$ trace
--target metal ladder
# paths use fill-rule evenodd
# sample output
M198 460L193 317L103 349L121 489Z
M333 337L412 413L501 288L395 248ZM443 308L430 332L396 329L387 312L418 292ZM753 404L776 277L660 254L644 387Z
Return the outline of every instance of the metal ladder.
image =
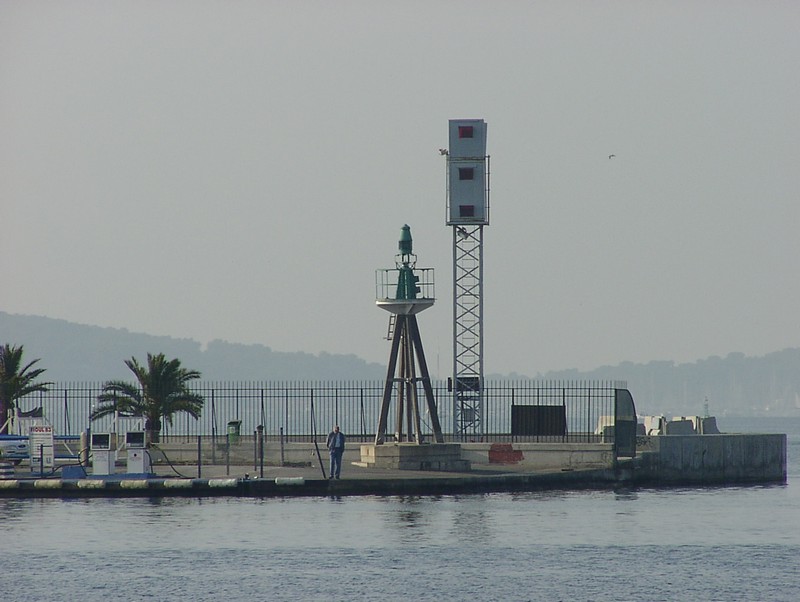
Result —
M388 326L387 333L385 337L386 340L392 340L394 335L396 320L397 315L392 313L389 317L389 321Z

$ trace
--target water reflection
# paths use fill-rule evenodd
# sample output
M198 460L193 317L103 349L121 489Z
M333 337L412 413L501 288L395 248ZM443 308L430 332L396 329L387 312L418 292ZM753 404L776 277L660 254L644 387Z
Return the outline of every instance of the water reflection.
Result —
M487 544L493 541L491 516L487 511L486 500L480 498L475 499L455 498L450 534L454 540L470 544Z
M384 515L389 522L404 529L408 528L417 529L430 525L431 519L430 513L434 512L434 506L442 498L435 496L430 497L414 496L397 496L388 500L395 502L393 505L400 505L394 511Z
M614 499L620 501L635 501L639 499L639 491L632 489L620 489L614 491Z
M400 511L397 516L400 524L404 526L413 528L422 526L424 517L423 512L411 510L407 510L405 511Z
M3 517L0 521L0 530L5 530L11 527L24 516L30 507L30 501L26 500L10 499L0 499L0 517Z

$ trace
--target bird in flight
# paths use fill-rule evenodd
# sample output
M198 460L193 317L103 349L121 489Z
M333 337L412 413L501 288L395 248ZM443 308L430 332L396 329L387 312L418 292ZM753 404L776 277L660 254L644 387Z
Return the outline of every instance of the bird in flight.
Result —
M610 159L615 158L616 156L615 154L611 154L607 157Z

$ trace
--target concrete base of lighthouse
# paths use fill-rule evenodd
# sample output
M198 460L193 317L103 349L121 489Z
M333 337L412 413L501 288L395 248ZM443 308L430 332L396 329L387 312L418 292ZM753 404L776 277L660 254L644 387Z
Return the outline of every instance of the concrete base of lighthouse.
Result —
M353 464L367 468L375 468L401 470L462 472L471 470L470 461L461 458L461 444L447 443L427 443L419 444L411 442L407 443L386 443L381 445L369 444L360 445L361 461Z

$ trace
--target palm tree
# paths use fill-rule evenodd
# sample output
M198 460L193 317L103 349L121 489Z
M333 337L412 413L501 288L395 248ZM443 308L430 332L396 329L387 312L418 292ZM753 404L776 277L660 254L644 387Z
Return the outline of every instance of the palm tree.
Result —
M104 384L103 391L97 398L99 405L91 412L90 419L94 420L118 411L124 415L139 415L145 417L145 428L149 442L159 442L163 419L171 426L173 415L184 410L196 419L200 416L204 401L203 396L189 390L187 385L189 381L200 378L200 372L182 368L178 359L168 361L162 353L154 355L148 353L146 367L139 364L135 357L124 362L136 377L138 385L122 381L108 381Z
M14 408L17 400L31 393L43 391L48 391L47 386L52 383L39 383L33 382L46 370L41 368L31 369L40 359L35 360L22 367L23 346L13 346L6 344L0 348L0 434L7 433L9 412Z

